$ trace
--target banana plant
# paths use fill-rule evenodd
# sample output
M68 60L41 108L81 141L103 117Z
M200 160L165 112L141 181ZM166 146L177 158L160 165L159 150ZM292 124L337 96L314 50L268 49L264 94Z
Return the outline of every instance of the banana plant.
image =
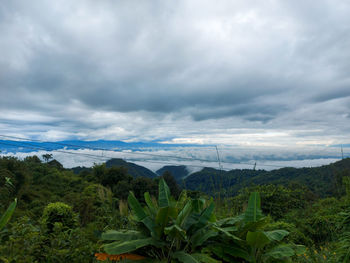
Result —
M8 222L10 219L15 210L17 203L17 199L15 199L14 202L13 201L2 216L1 215L0 222L0 230L2 230Z
M292 244L285 244L282 242L283 238L287 236L289 232L282 230L264 231L264 229L269 223L269 218L262 215L259 193L255 192L250 195L246 211L242 214L233 218L226 218L217 222L214 227L221 233L219 240L221 241L205 249L205 251L213 253L225 262L248 262L255 263L284 262L292 262L291 258L295 255L304 253L305 249L303 246Z
M146 206L143 207L131 191L128 197L128 203L132 212L131 219L137 223L139 229L122 231L111 230L102 234L102 240L113 242L104 245L104 250L109 254L117 255L131 253L135 253L147 257L146 262L158 262L215 263L220 262L211 257L209 253L201 253L209 239L217 235L218 231L212 228L213 224L216 220L214 214L214 204L212 200L208 201L202 198L196 199L192 199L188 198L184 190L176 202L171 196L169 188L164 179L160 179L159 184L159 192L158 201L150 196L147 191L144 195Z

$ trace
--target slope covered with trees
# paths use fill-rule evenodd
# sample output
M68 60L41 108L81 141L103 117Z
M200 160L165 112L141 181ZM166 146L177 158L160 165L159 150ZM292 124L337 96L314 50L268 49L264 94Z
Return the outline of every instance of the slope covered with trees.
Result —
M185 180L185 184L187 189L203 191L209 194L214 194L215 192L222 191L229 195L236 195L241 188L248 187L254 185L260 185L269 184L282 185L286 186L295 184L305 186L314 193L322 197L337 195L338 196L344 193L344 189L342 186L342 178L345 176L350 176L350 159L348 158L332 164L313 168L283 168L271 171L259 170L237 169L229 171L221 171L211 168L206 168L199 172L194 173L188 176Z
M183 180L189 175L189 172L186 166L182 165L178 165L180 166L165 166L160 169L156 171L156 174L160 176L164 174L165 172L169 172L175 179L179 184L182 184Z

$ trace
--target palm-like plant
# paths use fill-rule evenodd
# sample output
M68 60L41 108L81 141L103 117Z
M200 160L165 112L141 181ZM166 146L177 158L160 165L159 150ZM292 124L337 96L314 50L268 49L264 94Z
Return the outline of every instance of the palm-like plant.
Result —
M260 197L258 193L254 192L250 196L247 209L243 214L233 218L226 218L217 222L214 228L221 232L220 241L204 250L213 253L227 262L250 262L254 263L261 262L291 262L291 257L304 252L304 247L293 244L284 244L280 241L290 233L284 230L263 231L269 222L269 218L263 216L260 207Z
M138 230L117 231L111 230L102 234L102 239L113 242L104 245L104 250L109 254L124 254L133 252L147 257L146 262L157 262L196 262L214 263L218 261L210 257L209 253L202 253L202 249L209 238L216 236L218 232L211 227L215 221L214 210L214 204L212 200L208 201L202 198L196 199L187 198L185 190L180 196L177 202L171 197L169 188L163 179L159 180L159 192L158 201L152 198L148 192L144 194L146 204L143 208L135 197L133 193L129 193L128 202L133 214L131 219L137 222Z

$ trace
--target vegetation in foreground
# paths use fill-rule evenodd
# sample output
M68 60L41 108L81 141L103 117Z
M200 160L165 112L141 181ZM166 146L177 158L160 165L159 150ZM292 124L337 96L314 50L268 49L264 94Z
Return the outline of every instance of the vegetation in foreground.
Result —
M180 190L174 179L169 173L157 178L131 177L124 168L96 165L92 170L82 170L78 175L64 168L56 161L47 159L44 164L38 157L34 156L21 161L14 158L0 158L0 237L0 262L97 262L101 261L174 262L350 262L350 168L348 158L327 168L327 177L319 178L315 175L297 176L298 180L281 184L273 180L257 185L245 183L240 186L238 181L234 186L238 191L232 197L224 187L218 188L212 193L212 197L198 191ZM337 166L329 183L335 187L325 198L316 191L332 175L331 170ZM317 188L301 186L299 180L306 180Z

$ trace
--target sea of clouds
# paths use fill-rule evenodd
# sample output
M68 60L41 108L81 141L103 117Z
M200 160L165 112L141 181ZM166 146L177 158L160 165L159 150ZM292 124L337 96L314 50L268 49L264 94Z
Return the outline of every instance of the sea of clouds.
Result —
M135 150L114 150L70 149L64 148L53 151L46 151L42 150L29 152L4 152L0 153L3 156L13 156L23 160L26 156L38 155L41 159L43 154L49 153L65 167L70 168L78 166L92 167L93 165L102 163L112 158L120 158L143 166L153 171L155 171L166 165L186 165L190 172L195 172L207 167L226 170L237 169L260 169L269 170L278 169L284 167L314 167L324 165L338 161L342 158L341 151L339 147L313 146L300 148L264 147L218 147L217 151L215 147L195 147L191 146L187 147L183 147L160 148L147 148ZM345 150L344 157L349 155Z

